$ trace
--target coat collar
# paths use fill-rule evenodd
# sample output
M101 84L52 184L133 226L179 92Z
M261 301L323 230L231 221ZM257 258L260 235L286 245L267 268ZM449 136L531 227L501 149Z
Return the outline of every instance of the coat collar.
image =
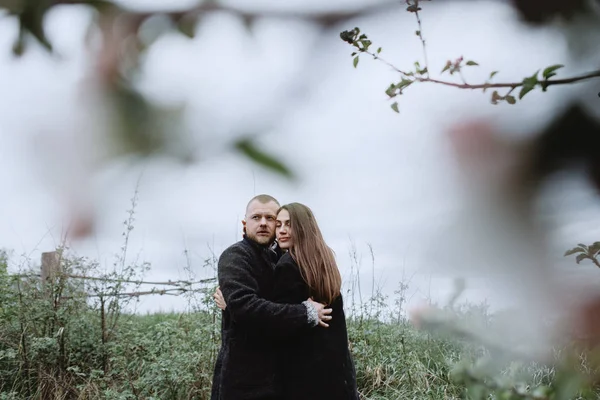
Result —
M282 255L282 251L276 241L269 245L262 245L249 238L245 233L243 236L243 242L249 245L253 248L259 251L262 251L269 255L269 256L275 264Z

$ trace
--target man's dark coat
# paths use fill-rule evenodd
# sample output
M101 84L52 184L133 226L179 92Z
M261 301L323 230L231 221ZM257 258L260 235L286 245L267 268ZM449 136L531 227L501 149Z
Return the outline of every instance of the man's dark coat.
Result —
M227 307L222 314L222 344L215 367L211 400L281 399L281 386L278 378L275 339L301 331L306 331L309 325L306 307L302 304L279 304L266 300L271 298L274 280L274 267L279 255L268 247L260 245L245 236L242 241L236 243L225 250L219 258L218 267L218 279Z

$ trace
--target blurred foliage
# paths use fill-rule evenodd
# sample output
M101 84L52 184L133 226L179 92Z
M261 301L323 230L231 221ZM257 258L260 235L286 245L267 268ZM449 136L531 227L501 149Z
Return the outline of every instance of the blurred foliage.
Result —
M140 92L136 84L144 54L161 36L171 32L177 32L192 40L204 16L210 13L223 12L231 14L239 18L241 24L251 29L255 22L261 18L298 19L309 21L321 29L327 29L348 20L384 9L393 3L370 5L348 10L313 12L264 10L250 11L209 0L204 1L187 9L168 11L134 11L110 0L5 0L0 3L0 11L4 10L19 22L19 30L12 51L18 57L24 56L32 42L36 42L49 52L53 52L53 44L49 41L45 28L45 18L51 10L59 7L74 6L88 6L94 13L92 32L99 33L102 38L100 48L94 49L95 67L92 78L98 85L98 92L102 96L106 114L103 119L109 123L104 132L107 142L113 143L109 158L131 154L143 156L158 155L171 157L184 163L196 162L196 148L186 140L181 128L181 110L172 110L149 100ZM275 156L261 149L257 143L247 137L232 144L232 149L260 166L288 178L295 176L289 168ZM151 24L159 19L167 24Z
M577 254L576 259L577 264L586 259L592 261L596 266L600 267L600 261L597 259L600 254L600 242L595 242L590 245L580 244L576 247L569 250L565 252L565 256L568 256Z

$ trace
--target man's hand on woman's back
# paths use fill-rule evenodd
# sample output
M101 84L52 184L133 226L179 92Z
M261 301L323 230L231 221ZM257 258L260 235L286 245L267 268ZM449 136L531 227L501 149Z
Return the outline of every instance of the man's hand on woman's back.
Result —
M325 308L326 306L325 304L319 303L315 301L311 298L305 300L312 305L316 309L318 316L318 325L326 328L330 326L324 321L330 321L332 318L331 314L333 309L329 308Z
M310 297L307 301L314 309L316 311L318 320L318 325L326 328L330 326L326 322L332 320L331 312L332 314L332 308L326 308L326 305L315 301ZM213 296L213 297L218 308L225 310L227 306L226 302L220 289L218 286Z

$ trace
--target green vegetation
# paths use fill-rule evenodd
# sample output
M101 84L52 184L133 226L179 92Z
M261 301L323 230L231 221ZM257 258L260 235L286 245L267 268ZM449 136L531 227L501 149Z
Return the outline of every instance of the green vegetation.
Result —
M42 287L38 276L29 278L10 276L6 273L7 253L2 252L0 261L0 399L209 399L214 361L219 347L220 311L211 303L214 286L186 294L191 311L182 313L138 315L124 312L122 306L126 300L117 296L84 297L81 284L75 279L65 279L64 274L87 274L97 267L86 259L63 257L63 272ZM352 305L348 319L350 344L356 365L359 389L364 399L535 399L600 398L592 391L583 392L581 382L567 379L551 366L511 363L492 376L483 376L480 362L488 353L486 349L471 342L433 335L416 329L408 322L402 309L407 286L402 284L391 302L380 294L358 305ZM460 316L491 321L486 307L466 305L453 310ZM120 276L131 276L131 266L122 270ZM579 390L582 397L571 396ZM556 389L565 387L563 395ZM584 366L582 358L577 365Z

